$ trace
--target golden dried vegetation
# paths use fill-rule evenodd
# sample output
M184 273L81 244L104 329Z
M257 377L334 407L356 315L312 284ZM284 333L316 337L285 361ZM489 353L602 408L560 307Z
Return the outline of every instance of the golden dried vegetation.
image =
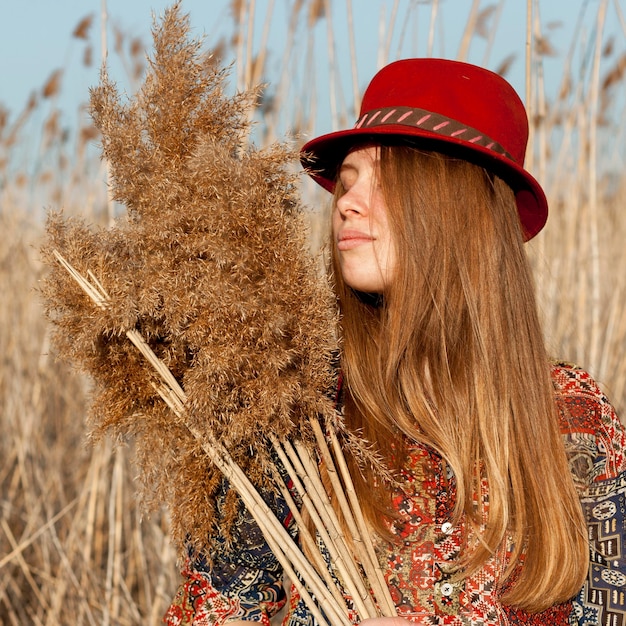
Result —
M289 166L297 157L288 145L276 143L259 150L247 143L251 111L258 99L255 89L229 97L225 95L226 72L201 50L201 42L189 39L189 22L176 6L167 12L154 34L154 52L145 80L135 96L126 103L105 73L91 95L91 111L110 169L110 187L113 198L127 209L110 228L91 229L80 218L67 219L60 213L50 214L43 256L50 270L41 285L50 318L54 321L53 344L64 358L76 364L96 383L89 416L96 435L112 431L118 438L132 437L145 499L157 505L167 503L172 522L172 533L182 557L185 539L203 548L222 529L215 527L214 500L222 478L202 453L201 442L219 440L256 483L266 484L270 466L262 443L270 432L281 438L306 438L307 420L321 414L332 415L334 316L331 291L308 250L308 231L298 191L298 174ZM185 389L187 424L177 421L154 387L151 370L124 333L137 330ZM83 276L91 272L109 295L107 308L97 310L58 262L53 252L58 250Z
M250 333L236 340L251 343L284 332L254 311L253 301L239 303L225 283L219 295L206 267L220 277L240 267L238 252L220 247L219 234L242 241L241 255L267 254L261 237L247 231L243 214L237 210L222 232L198 206L217 202L220 187L244 180L246 193L233 188L226 200L231 207L265 206L268 181L257 179L259 190L251 189L249 177L265 159L290 171L284 146L256 151L243 148L249 130L262 147L289 131L315 133L321 81L332 84L329 109L333 124L351 124L362 83L354 58L347 74L335 73L335 40L365 37L377 43L381 62L394 56L390 41L413 17L392 12L380 34L341 30L324 2L296 2L286 23L285 47L273 57L265 34L257 46L251 40L250 20L278 23L269 8L264 18L254 13L255 2L233 2L233 36L229 42L210 42L215 58L234 59L233 82L244 92L258 81L269 80L251 128L224 103L246 108L248 100L222 93L222 107L208 113L201 107L203 86L225 90L225 75L215 66L200 75L188 109L163 110L150 126L146 117L156 83L146 85L132 105L118 106L114 84L105 82L94 92L96 126L82 108L71 134L58 102L68 76L58 69L15 116L0 108L0 282L3 296L0 311L0 394L3 437L0 441L0 622L7 624L158 624L178 581L169 515L161 508L143 518L136 497L138 467L147 490L174 500L184 498L185 480L196 481L206 467L164 408L160 424L190 458L189 474L165 484L158 472L144 471L156 461L173 468L172 448L165 438L155 438L152 451L131 440L107 436L87 442L90 427L116 423L119 434L132 425L139 441L150 432L137 414L156 403L139 376L120 379L121 367L138 371L118 340L108 354L88 326L91 320L106 332L119 332L118 318L156 338L163 334L149 319L164 320L175 341L160 339L155 347L174 370L185 368L194 359L203 359L217 378L225 376L226 362L205 350L211 341L227 343L204 323L227 324L229 316L248 316ZM562 72L554 96L546 95L541 56L554 50L550 28L542 33L537 20L529 76L533 142L528 165L545 186L552 206L548 227L530 247L548 340L553 354L588 366L624 416L626 412L626 247L624 152L625 22L619 4L603 0L587 10L584 21L593 34L575 32L571 54L561 52ZM84 307L85 323L72 325L63 350L84 349L91 340L94 365L111 356L115 385L137 389L143 406L126 406L120 393L106 401L112 412L92 411L89 425L86 409L99 392L86 377L58 359L50 344L52 330L43 314L38 286L46 271L37 252L42 239L44 207L63 208L65 218L50 221L54 235L108 285L114 308L101 313L73 294L72 306ZM465 58L476 36L490 49L500 11L485 6L471 14L458 53ZM118 31L113 47L134 89L145 74L145 56L137 39ZM116 198L130 209L126 217L103 183L105 169L93 145L100 131L126 124L127 136L113 134L105 149L125 167L112 173ZM92 63L93 23L89 16L76 25L74 39L86 64ZM414 9L431 11L428 53L433 53L441 15L439 2ZM275 198L277 203L298 203L298 189L311 205L321 198L293 177L293 195ZM205 512L192 494L179 515L200 515L199 523L210 527L210 506ZM194 110L200 124L218 134L210 146L184 122ZM200 409L214 401L204 380L189 381ZM187 253L203 244L192 231L206 237L207 258L195 269ZM509 57L488 62L505 73L524 55L515 49ZM204 296L221 299L222 308L207 310L195 298L201 285ZM312 215L312 247L317 248L325 226ZM218 114L234 121L232 137L219 132ZM246 351L229 353L242 373L249 366ZM609 41L603 34L607 18L618 26L618 36ZM169 242L177 242L166 258L158 252ZM327 33L327 50L320 50L320 29ZM158 294L164 290L174 297L166 307ZM152 183L154 203L141 200ZM120 266L137 257L135 272ZM174 536L187 523L174 519ZM155 262L149 276L144 261ZM206 184L209 170L216 185ZM278 365L268 358L268 371ZM69 283L58 291L69 294Z

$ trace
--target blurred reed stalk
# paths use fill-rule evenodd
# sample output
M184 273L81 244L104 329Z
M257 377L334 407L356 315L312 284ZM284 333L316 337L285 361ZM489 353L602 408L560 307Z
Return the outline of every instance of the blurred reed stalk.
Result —
M133 455L132 447L114 450L109 440L91 449L85 440L85 403L90 390L87 382L49 355L48 328L42 321L41 305L34 287L43 270L31 244L40 237L41 224L28 215L12 209L0 212L0 228L4 243L0 252L0 290L11 297L1 299L0 346L4 359L0 379L0 411L3 434L0 445L0 623L9 625L42 624L85 624L100 626L108 613L111 623L157 624L170 600L177 580L175 556L168 534L166 516L156 513L149 523L142 522L134 502L133 472L128 461ZM107 571L111 574L107 593Z
M547 336L552 353L583 365L599 380L623 417L626 397L626 365L621 355L626 344L625 285L623 268L626 262L626 252L620 242L625 233L625 223L618 213L626 191L623 176L617 178L609 154L613 151L615 158L622 159L616 147L624 130L623 116L618 113L624 108L624 51L616 55L615 42L605 40L604 31L609 1L599 2L591 30L595 37L589 38L576 67L575 48L583 38L583 15L578 18L579 28L569 53L565 55L562 80L556 101L547 102L542 68L542 54L551 53L549 43L539 29L539 19L534 20L535 51L529 72L532 86L530 106L535 150L529 154L531 164L547 192L551 210L547 228L528 247L536 271L539 299L544 317Z

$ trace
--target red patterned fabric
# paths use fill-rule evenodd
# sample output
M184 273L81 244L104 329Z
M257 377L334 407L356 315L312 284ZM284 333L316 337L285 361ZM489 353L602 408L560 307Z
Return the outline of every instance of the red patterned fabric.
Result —
M266 626L270 626L270 617L278 612L285 603L285 596L277 601L262 601L252 609L244 605L236 595L226 595L215 588L211 583L211 579L202 572L193 569L189 560L181 572L185 580L178 589L177 593L164 617L164 622L169 626L183 626L187 625L200 626L212 626L216 624L222 624L235 620L248 620Z
M216 590L204 576L186 567L181 572L186 579L179 589L176 596L166 614L164 621L170 626L181 626L187 624L193 624L197 626L211 626L217 623L223 623L231 619L245 619L247 614L236 597L228 597ZM260 611L255 617L257 622L267 626L271 626L267 611Z
M386 578L399 614L420 624L435 626L500 626L509 625L546 626L573 626L626 625L626 433L610 403L586 371L561 362L553 366L553 377L561 418L561 429L570 460L572 474L581 493L581 502L589 523L590 535L590 577L576 599L534 615L500 604L501 581L510 553L505 544L486 562L481 570L462 581L453 580L451 568L462 547L463 525L454 527L449 523L455 498L455 479L434 451L422 445L414 445L403 471L406 489L395 496L394 504L399 514L392 527L396 540L392 543L378 542L377 549L380 560L386 567ZM227 599L212 588L209 573L202 573L200 582L192 570L182 572L187 579L169 613L171 626L221 624L236 614L246 619L236 608L236 599ZM287 626L309 626L313 620L293 587L289 607L283 623ZM182 611L184 615L179 622L173 617ZM263 623L273 610L263 612ZM483 484L482 498L486 501L487 491Z

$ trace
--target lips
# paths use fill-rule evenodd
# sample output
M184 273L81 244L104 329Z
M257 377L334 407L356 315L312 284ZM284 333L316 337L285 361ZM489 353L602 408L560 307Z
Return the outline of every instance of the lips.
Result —
M349 250L362 245L371 243L374 239L372 236L361 231L348 229L339 233L337 239L337 249L341 251Z

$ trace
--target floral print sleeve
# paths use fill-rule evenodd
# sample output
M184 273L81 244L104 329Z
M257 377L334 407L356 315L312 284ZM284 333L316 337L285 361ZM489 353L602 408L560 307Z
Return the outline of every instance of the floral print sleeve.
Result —
M590 552L590 565L588 579L574 602L570 623L577 626L616 625L626 624L626 432L609 401L587 372L571 365L560 364L555 367L554 378L562 402L563 434L569 451L572 471L582 493L581 501L588 525Z
M265 541L260 530L246 509L242 505L231 542L219 539L209 558L190 549L182 571L183 580L164 618L166 626L219 626L235 620L253 621L269 626L271 617L281 609L287 600L282 579L282 569ZM274 501L273 506L282 522L293 535L296 531L294 521L285 503L281 501Z

